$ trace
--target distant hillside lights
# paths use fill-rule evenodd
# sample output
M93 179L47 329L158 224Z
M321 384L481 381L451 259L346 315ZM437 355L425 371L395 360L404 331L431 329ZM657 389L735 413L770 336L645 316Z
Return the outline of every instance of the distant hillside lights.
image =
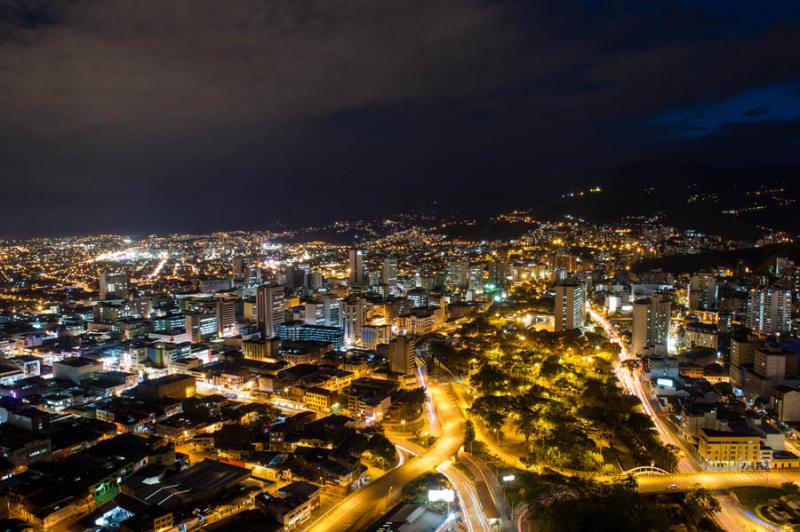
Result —
M604 190L599 186L595 186L585 190L581 189L577 189L574 191L566 193L561 195L561 198L567 198L582 197L587 194L591 194L600 193Z

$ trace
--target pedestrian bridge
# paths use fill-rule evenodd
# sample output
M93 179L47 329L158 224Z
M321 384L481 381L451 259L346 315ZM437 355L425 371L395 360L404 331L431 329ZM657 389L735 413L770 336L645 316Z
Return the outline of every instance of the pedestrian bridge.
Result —
M671 474L667 471L662 469L654 466L640 466L621 473L622 476L631 476L635 477L648 476L667 476Z

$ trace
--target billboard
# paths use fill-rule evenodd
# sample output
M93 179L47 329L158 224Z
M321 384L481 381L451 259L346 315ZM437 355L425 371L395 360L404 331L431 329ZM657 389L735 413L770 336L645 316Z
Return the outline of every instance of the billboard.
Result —
M453 502L455 499L455 495L453 489L449 489L433 490L433 489L428 491L428 502Z

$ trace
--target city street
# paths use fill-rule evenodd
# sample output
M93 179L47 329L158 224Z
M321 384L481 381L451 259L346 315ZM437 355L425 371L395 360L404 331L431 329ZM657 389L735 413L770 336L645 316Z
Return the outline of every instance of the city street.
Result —
M431 399L436 405L442 427L442 435L427 453L409 460L399 467L386 474L357 492L350 495L326 514L311 522L305 529L314 531L335 530L359 530L386 511L399 500L403 487L421 475L434 469L451 458L463 443L465 423L450 392L440 385L428 383L428 389Z
M685 477L675 475L672 482L668 482L665 477L641 477L637 479L641 491L666 491L672 485L679 487L686 483L685 478L693 478L691 486L697 485L710 489L725 489L738 486L764 485L772 475L757 473L733 475L719 472L702 472L692 453L678 436L674 434L654 408L649 395L644 388L639 374L624 368L620 363L617 367L618 378L628 392L638 397L645 412L651 417L663 442L674 446L682 451L682 456L678 459L677 469L679 473L696 473ZM716 516L718 522L728 532L743 532L755 530L771 530L773 527L747 512L739 506L725 493L716 493L721 509ZM591 319L602 327L611 341L620 347L620 362L634 357L630 354L625 343L608 320L589 306L589 312ZM755 482L760 477L761 482Z
M710 472L703 471L659 476L638 476L637 481L640 492L645 493L686 490L692 489L698 485L711 490L729 489L735 487L755 486L768 487L778 487L787 482L800 482L800 471L796 470L772 471L760 471L756 470L741 472L724 472L720 471Z

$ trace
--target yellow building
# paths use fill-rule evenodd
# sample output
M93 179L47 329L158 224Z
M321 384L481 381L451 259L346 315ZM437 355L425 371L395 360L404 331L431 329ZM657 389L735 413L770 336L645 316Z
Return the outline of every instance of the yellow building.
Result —
M800 468L800 457L786 451L774 451L771 466L772 469Z
M731 470L754 469L759 463L761 458L760 445L760 436L752 434L728 432L702 428L699 432L698 454L705 469L710 470Z
M303 401L307 407L313 410L321 412L330 412L333 404L334 395L331 391L318 387L304 389Z

